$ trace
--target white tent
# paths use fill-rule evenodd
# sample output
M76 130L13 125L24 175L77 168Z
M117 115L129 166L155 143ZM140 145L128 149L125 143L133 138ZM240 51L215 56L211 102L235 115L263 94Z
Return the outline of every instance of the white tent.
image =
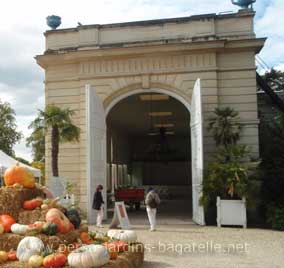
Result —
M7 155L7 154L0 150L0 172L3 173L7 168L11 166L15 166L18 162L19 164L19 165L26 168L32 172L35 177L41 177L41 173L40 169L37 169L22 163L15 159Z

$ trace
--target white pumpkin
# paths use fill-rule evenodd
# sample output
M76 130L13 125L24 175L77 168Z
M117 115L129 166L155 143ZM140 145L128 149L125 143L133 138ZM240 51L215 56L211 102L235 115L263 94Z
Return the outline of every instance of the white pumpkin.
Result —
M23 239L22 239L18 245L16 253L18 259L23 262L28 262L30 257L34 255L41 255L41 253L44 249L44 246L43 241L36 237L28 236Z
M110 229L107 234L110 238L126 242L131 243L137 242L137 235L135 231L131 230L120 230Z
M24 225L16 223L12 225L11 228L11 232L15 234L24 235L27 231L29 229L28 225Z
M0 222L0 234L3 234L4 232L4 227Z
M28 267L34 268L38 268L42 266L43 261L43 257L38 255L34 255L30 257L28 261Z
M110 259L110 257L108 251L105 246L99 245L87 245L79 248L74 251L71 252L68 256L68 265L73 268L83 268L81 267L87 268L100 267L108 263Z

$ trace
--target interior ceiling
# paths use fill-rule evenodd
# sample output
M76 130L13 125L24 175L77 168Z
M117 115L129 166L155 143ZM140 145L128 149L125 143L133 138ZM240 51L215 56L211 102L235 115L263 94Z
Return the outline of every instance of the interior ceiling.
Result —
M151 132L151 126L165 124L169 125L173 124L175 126L166 128L167 131L174 132L176 136L181 135L189 135L190 115L188 111L182 103L171 97L166 100L154 100L155 99L159 99L159 95L163 97L164 95L153 93L153 100L149 100L149 94L137 94L124 99L114 106L108 115L107 122L108 127L113 128L117 128L126 132L130 135L137 136L144 136ZM172 112L172 115L162 117L158 116L151 117L148 113L154 113L156 112ZM141 97L147 98L148 95L148 100L144 101L141 101ZM160 130L158 128L154 128L156 133Z

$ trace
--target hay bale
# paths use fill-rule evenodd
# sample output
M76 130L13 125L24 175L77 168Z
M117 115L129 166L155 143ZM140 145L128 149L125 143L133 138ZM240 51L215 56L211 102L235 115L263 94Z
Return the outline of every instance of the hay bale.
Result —
M27 263L20 262L18 261L14 262L8 261L9 262L2 263L0 266L2 268L2 267L5 268L30 268Z
M48 236L44 234L38 234L32 235L42 240L45 246L55 250L58 249L59 245L61 244L68 245L73 243L77 241L80 235L80 233L77 229L73 231L65 234L59 234L56 236ZM5 233L1 235L0 236L0 250L9 251L12 249L16 250L19 243L25 236L16 234L9 233Z
M141 243L137 243L130 246L128 251L118 255L118 259L110 261L107 265L104 266L104 268L138 268L143 264L144 258L144 245Z
M48 210L42 210L38 208L39 209L31 210L33 211L27 210L23 210L23 209L19 211L18 220L17 222L21 224L29 224L33 223L37 221L45 221L45 217Z
M19 188L1 187L0 190L0 214L8 214L12 216L18 221L18 217L19 213L22 209L22 208L24 201L29 200L35 198L39 196L44 198L44 192L41 190L36 188L32 189L23 188Z
M9 233L5 233L1 235L0 236L0 250L8 251L12 250L16 250L20 241L25 237L15 234Z
M127 252L120 254L116 260L113 260L101 268L137 268L141 267L142 264L144 259L144 248L143 244L137 244L133 246L137 247L134 249L138 251L136 252ZM22 263L18 262L6 262L5 264L1 264L1 267L10 268L26 268L27 264ZM133 251L134 248L131 246ZM136 249L139 248L138 250Z

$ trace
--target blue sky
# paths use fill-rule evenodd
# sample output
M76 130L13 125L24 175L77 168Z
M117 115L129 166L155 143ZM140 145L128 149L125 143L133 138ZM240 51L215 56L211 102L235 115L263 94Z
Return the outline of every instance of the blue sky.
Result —
M11 0L1 3L0 32L0 99L11 102L17 114L17 121L19 128L26 137L29 133L28 125L36 115L37 109L44 107L44 75L41 69L34 60L34 56L44 51L44 39L43 32L47 29L45 16L56 14L62 17L62 28L75 27L78 22L85 24L105 23L173 17L209 13L215 13L239 10L236 6L232 5L230 0L129 0L83 0L79 1L69 0L51 0L47 1L31 0L22 1L18 0ZM258 0L254 6L256 11L255 24L255 30L258 37L268 37L266 44L260 55L263 60L271 67L276 67L284 69L284 0ZM16 154L29 160L31 159L30 149L26 148L24 138L15 148Z

